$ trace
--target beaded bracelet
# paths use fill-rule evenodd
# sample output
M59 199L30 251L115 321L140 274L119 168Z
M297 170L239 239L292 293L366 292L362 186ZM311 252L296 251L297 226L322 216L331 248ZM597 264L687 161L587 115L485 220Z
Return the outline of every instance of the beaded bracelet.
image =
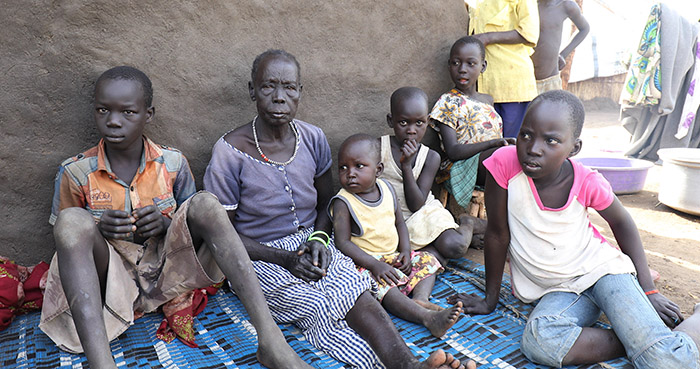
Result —
M657 289L653 289L655 290L652 290L644 292L647 296L659 293L659 290Z
M324 231L318 230L320 231L315 231L311 233L307 240L308 241L317 241L321 243L326 247L328 247L330 242L330 236ZM317 236L325 236L326 238L325 240Z

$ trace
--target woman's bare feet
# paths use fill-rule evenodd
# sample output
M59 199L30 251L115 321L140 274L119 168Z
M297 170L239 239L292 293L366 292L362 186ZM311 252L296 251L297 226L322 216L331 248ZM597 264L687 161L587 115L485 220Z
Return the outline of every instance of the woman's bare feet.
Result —
M438 305L425 300L413 298L413 301L417 304L426 309L434 311L441 311L446 309Z
M464 365L461 365L460 361L456 359L449 353L445 353L442 349L438 349L429 356L427 360L422 363L420 367L422 369L465 369ZM470 360L467 364L467 369L476 369L476 364Z
M273 343L264 344L260 341L256 355L257 359L264 367L273 369L278 368L311 369L313 368L304 362L287 343L282 336L282 341Z
M447 331L450 328L458 321L462 311L463 302L457 302L456 304L449 308L439 311L430 313L427 321L423 322L423 325L430 330L431 334L436 337L442 337Z

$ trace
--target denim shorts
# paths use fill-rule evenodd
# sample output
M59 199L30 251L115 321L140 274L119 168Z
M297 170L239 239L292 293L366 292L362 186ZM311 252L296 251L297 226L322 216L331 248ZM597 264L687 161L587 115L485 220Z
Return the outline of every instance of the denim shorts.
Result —
M530 315L521 342L521 349L524 355L533 362L561 368L564 358L575 342L584 327L592 326L600 316L601 312L605 313L618 337L624 346L627 356L637 369L679 368L700 369L698 348L689 335L669 329L662 321L632 274L618 274L603 276L591 287L580 294L568 292L551 292L542 297Z

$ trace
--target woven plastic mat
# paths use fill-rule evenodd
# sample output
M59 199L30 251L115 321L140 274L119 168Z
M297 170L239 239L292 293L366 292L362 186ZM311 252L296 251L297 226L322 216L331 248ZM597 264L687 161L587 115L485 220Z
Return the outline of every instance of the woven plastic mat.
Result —
M140 319L122 335L111 343L112 353L118 366L124 368L263 368L256 361L257 336L241 303L231 291L223 289L210 299L206 309L195 318L196 342L200 348L190 348L176 340L168 344L156 338L156 330L162 319L162 313L149 314ZM393 317L396 326L415 355L424 358L439 347L461 359L469 358L476 361L480 368L519 369L548 368L529 362L520 352L520 340L527 317L533 306L522 303L511 295L509 281L504 279L499 306L494 313L482 316L464 316L441 338L433 337L426 328ZM60 350L38 328L40 313L32 313L17 318L7 330L0 332L0 368L68 368L77 369L89 367L84 355L74 355ZM457 292L484 293L484 266L464 259L448 264L446 272L440 275L433 292L433 302L447 307L447 297ZM344 368L345 366L311 346L298 329L291 325L280 325L286 339L303 360L317 368ZM627 359L618 359L609 362L582 366L576 368L633 368Z

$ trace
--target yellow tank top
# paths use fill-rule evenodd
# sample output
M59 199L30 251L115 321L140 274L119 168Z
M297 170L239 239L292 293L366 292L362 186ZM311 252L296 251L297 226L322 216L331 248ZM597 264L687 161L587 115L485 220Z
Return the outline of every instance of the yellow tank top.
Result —
M343 189L331 199L331 203L337 200L343 201L348 207L353 222L352 227L351 241L361 249L371 255L386 255L397 251L399 239L395 223L395 213L396 199L392 188L383 179L378 179L377 184L380 191L380 197L377 202L371 203ZM332 205L331 208L331 218L332 216Z

